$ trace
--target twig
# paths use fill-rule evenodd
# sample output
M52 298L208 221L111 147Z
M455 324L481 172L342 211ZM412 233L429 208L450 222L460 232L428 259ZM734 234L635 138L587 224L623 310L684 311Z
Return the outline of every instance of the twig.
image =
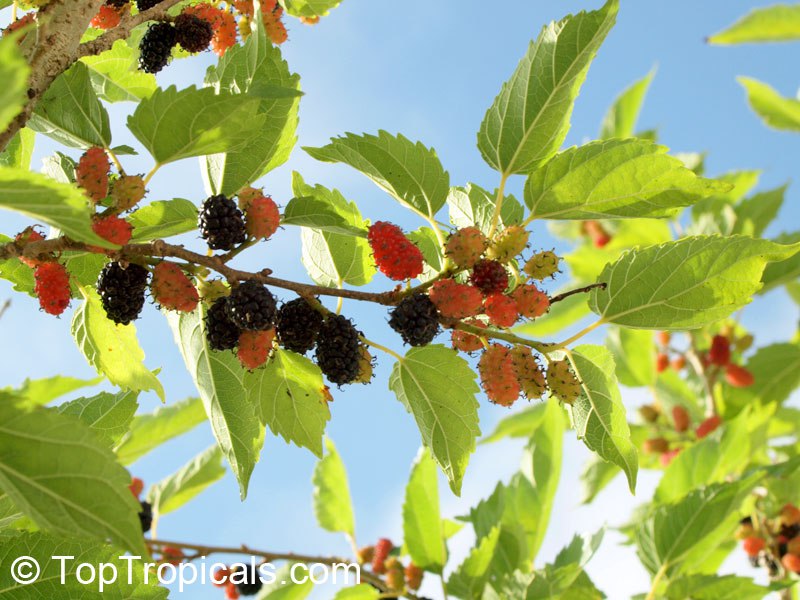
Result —
M552 297L550 300L551 305L555 303L560 302L574 295L578 294L591 292L592 290L597 289L604 290L608 285L604 282L599 282L582 287L567 291Z

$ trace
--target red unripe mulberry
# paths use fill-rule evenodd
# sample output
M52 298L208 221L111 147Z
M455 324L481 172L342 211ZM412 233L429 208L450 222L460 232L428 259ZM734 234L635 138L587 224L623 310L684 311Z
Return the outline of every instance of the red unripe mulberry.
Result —
M271 197L260 194L253 196L245 196L246 200L242 202L242 196L240 193L240 205L245 214L246 225L246 229L249 236L258 239L268 239L276 232L280 224L280 212L278 207Z
M520 314L524 317L531 319L540 317L549 311L550 305L550 300L546 293L539 289L534 285L522 285L514 290L512 296L516 302Z
M34 290L39 300L40 307L49 314L58 316L63 313L70 303L71 294L68 271L62 264L55 262L48 262L37 266L34 272L35 282Z
M754 384L754 376L749 370L741 366L733 364L728 364L726 367L725 377L727 382L732 386L737 387L748 387Z
M672 414L675 430L678 432L685 432L690 427L690 417L688 412L683 406L676 406L672 408Z
M379 221L370 226L368 233L368 240L373 252L374 260L380 271L393 280L400 281L416 277L422 273L424 266L424 259L421 251L405 236L400 228L391 223Z
M701 439L707 436L717 429L721 425L722 421L718 415L712 415L706 419L697 427L696 432L697 437Z
M480 337L471 333L462 330L454 329L452 333L452 344L454 349L464 352L474 352L480 350L484 347ZM467 322L469 324L476 327L484 328L487 326L482 322L474 319Z
M478 367L483 387L487 395L492 402L505 406L511 406L519 397L521 388L516 376L510 351L506 346L495 344L487 349L481 357Z
M42 234L33 227L29 227L15 236L15 241L21 244L25 245L36 242L45 240L44 234ZM23 256L19 256L19 260L24 264L31 268L34 268L43 263L40 260Z
M92 230L99 236L107 241L121 246L125 245L131 240L133 231L132 225L125 220L115 215L108 215L108 216L97 218L92 222Z
M708 355L710 363L719 366L725 366L729 363L731 354L730 347L730 341L726 336L718 335L714 335Z
M484 309L487 316L492 324L499 327L511 327L517 320L519 315L516 301L514 299L499 293L488 295L484 303Z
M450 278L434 282L429 291L429 297L443 316L460 319L477 315L481 309L483 301L483 296L477 288L466 284L460 284Z
M375 545L375 548L372 563L372 571L377 574L383 574L386 570L384 564L394 546L390 540L382 537Z
M103 148L97 147L92 147L83 154L79 160L76 170L76 182L85 191L87 196L95 203L99 202L105 198L108 194L110 163L108 157Z
M244 330L240 335L237 350L237 356L241 364L248 370L254 370L266 363L273 346L275 335L274 328L269 330L261 331Z
M90 20L90 25L93 27L105 30L111 29L119 25L121 18L121 11L113 6L105 4L101 6L97 14Z
M480 259L487 247L488 241L484 234L476 227L470 226L458 230L449 238L445 247L445 254L459 267L463 269L468 269L473 267Z
M656 372L660 373L668 369L670 365L670 361L668 355L663 353L659 353L656 357Z
M751 557L757 556L765 547L766 543L764 539L756 536L750 536L752 537L745 538L742 543L744 551Z
M151 290L154 300L164 308L184 312L192 312L197 306L200 299L198 291L190 279L177 264L165 261L161 261L154 269Z

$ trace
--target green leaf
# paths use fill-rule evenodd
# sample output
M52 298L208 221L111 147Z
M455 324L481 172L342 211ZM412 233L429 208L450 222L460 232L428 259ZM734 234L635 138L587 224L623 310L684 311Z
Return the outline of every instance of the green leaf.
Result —
M608 330L607 345L612 352L616 367L616 375L620 383L629 387L652 387L655 383L656 378L655 361L655 347L652 332L644 330L636 330L613 327Z
M326 162L347 164L361 172L403 205L426 218L432 218L445 204L449 190L449 175L442 166L436 153L419 142L415 143L401 135L394 136L384 131L379 131L377 136L366 134L359 136L349 133L343 137L333 138L329 145L318 148L304 147L305 151L315 159Z
M572 325L591 314L588 306L586 294L575 294L558 303L552 305L546 319L536 319L532 321L527 321L513 328L512 332L536 339L555 334Z
M341 590L334 596L334 600L377 600L381 597L379 591L369 584L364 583L353 587L346 588Z
M205 329L205 308L202 303L194 312L178 315L172 312L168 313L168 320L188 370L198 390L215 437L227 459L239 484L241 499L246 497L249 481L263 445L265 433L259 421L259 408L256 403L256 399L245 384L245 371L233 353L213 351L208 345Z
M545 415L548 403L538 403L530 406L520 411L515 412L499 421L492 433L481 440L479 444L484 444L499 441L508 437L515 438L529 438L539 426Z
M478 147L484 159L490 166L506 175L527 173L534 167L552 157L562 144L567 134L574 103L592 61L603 41L615 22L618 9L618 0L610 0L598 11L582 12L546 26L536 41L532 43L509 81L504 84L499 94L485 116L478 135Z
M66 376L58 375L37 380L26 379L18 389L6 388L2 391L11 392L15 398L23 403L34 405L44 405L73 391L99 384L103 379L99 377L89 380L75 378Z
M300 197L291 199L285 209L281 221L282 225L293 225L312 228L321 231L345 235L353 235L366 238L366 229L355 227L349 223L346 217L336 210L336 206L312 197Z
M23 214L41 223L45 223L60 230L64 234L76 241L89 243L106 248L116 247L98 236L91 229L90 212L85 195L75 187L54 181L44 175L22 169L0 168L0 206Z
M678 159L667 154L667 148L641 139L615 140L593 142L566 150L532 173L526 183L524 195L525 202L537 219L579 219L667 217L676 215L682 207L688 206L703 198L726 191L730 186L726 183L700 178Z
M638 459L636 449L630 439L631 435L615 374L615 366L613 357L607 349L600 346L582 345L575 348L571 356L576 375L581 382L582 394L569 408L572 422L578 436L589 449L597 453L600 457L617 465L625 472L631 492L635 491L638 469Z
M5 130L14 117L21 112L27 101L28 77L30 69L21 53L15 36L4 36L0 43L0 78L3 82L3 88L0 94L0 131Z
M355 534L355 520L345 466L333 443L330 439L326 439L327 454L319 460L314 470L312 481L314 486L314 511L319 525L324 529L331 532L342 532L353 538Z
M448 478L451 488L456 495L460 494L461 485L470 454L475 450L475 440L480 434L477 411L478 405L476 395L479 389L475 381L476 375L467 362L454 351L441 345L430 345L409 350L405 357L395 364L388 385L416 420L423 442L431 451L434 459Z
M342 0L279 0L281 5L285 8L286 12L292 16L299 17L319 17L326 16L331 9L338 7Z
M636 125L642 105L655 73L657 69L653 68L647 75L630 86L619 95L605 116L601 128L600 139L616 138L628 138L634 136Z
M604 536L604 530L602 529L592 536L574 536L569 545L562 549L551 564L547 564L544 569L537 571L534 579L527 589L526 600L547 600L553 598L565 600L570 597L566 593L583 587L596 592L596 589L582 570L598 550ZM597 597L596 593L591 593L587 596L592 599Z
M166 238L175 235L186 233L196 229L198 221L198 210L194 203L188 200L177 198L172 200L160 201L155 201L135 210L128 216L127 220L133 227L132 241L140 242Z
M427 571L441 573L447 560L444 534L440 512L437 467L427 449L421 449L414 464L406 489L403 511L403 532L405 544L412 561L419 567Z
M130 477L126 470L117 464L113 455L86 425L74 418L63 415L52 409L25 410L7 402L1 402L0 410L0 488L8 494L15 505L41 528L65 535L104 541L108 539L135 554L147 557L138 516L140 506L128 489Z
M727 388L724 397L724 404L726 415L735 413L747 406L759 402L763 404L775 403L780 405L787 400L790 396L800 385L800 346L796 343L778 343L760 348L747 361L745 366L753 374L755 381L754 385L744 388Z
M771 592L770 588L763 587L756 584L752 579L733 575L711 575L693 574L679 577L671 580L664 593L666 598L670 600L682 600L689 598L696 600L716 600L722 598L730 598L734 597L738 600L759 600Z
M659 505L645 518L637 523L635 536L638 554L645 567L652 573L662 570L668 574L678 572L689 554L698 559L698 554L707 554L728 536L738 517L738 512L742 501L761 479L762 474L758 473L747 478L727 483L714 484L691 492L675 503Z
M85 64L78 62L54 81L36 106L32 118L27 122L30 128L70 147L85 148L92 146L109 147L111 143L111 133L108 113L99 100L92 86L88 69Z
M47 156L42 160L43 164L42 173L46 175L50 178L60 183L75 183L76 179L76 162L70 157L60 152L55 152L52 156ZM84 203L86 202L85 196L82 195Z
M304 583L295 583L292 579L292 569L297 567L296 576L302 577L308 573L306 566L300 563L288 563L274 573L275 577L273 583L265 582L260 592L258 593L257 600L305 600L313 591L315 587L314 583L311 578L307 579Z
M220 448L216 445L210 447L190 461L175 473L162 480L150 488L147 495L147 499L151 504L155 515L162 516L183 506L225 475L225 469L223 465L224 456Z
M592 290L589 307L605 321L629 327L652 329L691 329L718 321L746 305L761 286L760 278L767 262L787 259L800 251L800 244L782 246L769 241L739 236L699 236L683 238L677 241L630 251L604 269L597 281L606 282L607 288Z
M97 95L103 100L111 103L128 101L135 102L150 96L156 89L157 85L155 76L144 72L138 69L138 57L139 53L124 40L117 40L111 48L98 55L82 57L81 61L87 66L91 83Z
M768 264L764 271L762 278L763 286L759 292L762 295L778 286L789 284L796 281L800 278L800 252L789 259ZM774 239L775 242L783 244L793 244L800 243L800 231L791 233L781 234Z
M247 374L244 383L251 397L251 403L258 408L262 420L275 435L279 435L287 441L309 449L318 457L322 457L322 440L330 413L325 397L321 371L311 360L299 354L283 349L274 350L274 355L264 368Z
M204 159L203 172L208 188L214 193L233 194L241 188L251 184L264 175L287 161L296 142L296 133L298 122L299 98L295 95L300 90L300 79L298 75L291 73L278 48L272 44L265 34L262 23L257 19L257 28L242 45L231 48L207 74L205 82L217 90L243 95L257 93L259 87L270 87L296 93L288 95L258 98L257 106L252 114L264 120L251 122L251 126L256 134L244 147L228 149L225 154L215 154Z
M489 578L489 568L498 542L500 529L495 527L491 532L481 539L479 543L450 577L447 583L447 589L450 594L465 600L479 600Z
M6 568L0 570L0 598L6 599L37 598L68 598L72 600L95 600L101 598L112 600L165 600L169 593L167 589L156 584L155 577L149 577L149 583L144 582L145 565L139 560L120 559L121 551L102 542L94 543L57 536L44 532L23 532L3 539L0 548L0 564L9 565L19 557L30 556L38 562L41 570L36 581L27 585L20 584L12 579L11 570ZM80 565L92 564L97 568L104 564L102 574L90 584L86 583L87 569L82 567L79 580L77 572ZM115 583L100 588L99 577L110 577L115 571L117 575Z
M83 397L58 405L58 412L78 418L91 428L101 440L112 446L127 432L138 407L137 392L120 392L115 394L104 392L91 397Z
M121 463L126 465L132 463L162 444L193 429L202 422L206 420L203 404L199 398L189 398L183 401L157 408L153 413L138 415L134 417L129 432L124 436L115 450Z
M777 216L783 203L788 184L778 188L756 194L744 200L738 205L734 209L737 218L732 233L737 234L746 234L755 237L761 237L764 231Z
M311 277L317 284L332 287L338 287L345 283L357 286L365 285L371 281L376 271L370 248L366 239L308 228L304 228L301 233L302 245L302 261ZM299 173L294 172L292 182L293 192L296 196L313 197L331 207L350 225L358 229L364 229L366 224L355 203L347 201L337 190L330 190L320 185L312 186L306 184Z
M497 193L492 194L475 184L467 184L467 187L451 187L447 200L450 222L458 228L477 226L486 236L490 232L496 201ZM524 215L524 208L514 196L506 195L501 206L500 225L507 226L521 223Z
M148 98L141 101L127 122L129 129L150 153L158 164L164 164L191 157L244 149L259 133L266 117L259 113L260 99L226 92L215 93L212 88L198 89L191 87L178 91L174 85L166 89L158 89Z
M73 316L71 327L72 334L79 349L91 366L107 377L110 382L125 390L138 391L154 390L164 402L165 396L163 387L156 376L143 363L145 355L138 342L134 325L118 325L108 319L96 291L89 288L81 288L85 300L76 310Z
M35 143L36 134L30 129L26 127L19 130L0 154L0 167L8 167L29 170Z
M708 38L708 42L714 44L736 44L758 42L769 42L790 41L800 39L800 5L775 5L773 6L756 8L728 28Z
M423 226L415 230L407 233L406 237L419 248L423 255L424 260L423 271L417 278L420 282L428 282L439 276L443 269L445 260L442 247L437 234L431 227Z
M767 84L751 78L743 77L737 77L738 81L745 89L750 107L768 126L778 130L795 131L800 131L800 100L781 96L776 90Z

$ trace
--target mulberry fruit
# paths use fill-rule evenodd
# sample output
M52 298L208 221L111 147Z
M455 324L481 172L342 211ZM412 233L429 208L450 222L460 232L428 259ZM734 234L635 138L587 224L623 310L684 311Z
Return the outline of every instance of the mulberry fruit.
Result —
M452 333L452 344L454 349L468 353L480 350L484 347L480 337L472 333L462 330L454 329ZM484 328L487 326L482 322L474 319L466 322L472 326Z
M682 406L674 406L672 409L672 416L675 430L678 432L684 432L690 427L690 416L687 410Z
M405 569L405 583L409 590L417 590L421 585L424 573L422 569L413 563L410 563Z
M655 334L656 341L658 345L664 347L668 346L671 340L671 333L667 331L660 331Z
M485 297L493 293L503 293L508 286L508 273L503 265L497 261L484 259L476 263L470 277L471 283L481 291Z
M733 364L726 365L725 378L729 385L736 387L748 387L754 384L754 376L750 371L743 367Z
M339 385L350 383L358 379L360 367L360 354L359 333L348 318L340 315L331 315L325 321L322 326L317 340L316 361L321 370L332 383Z
M87 195L93 202L97 203L104 199L108 194L108 187L109 183L108 176L110 169L110 163L105 150L99 147L93 147L88 150L80 157L76 170L76 181L79 186L84 189Z
M451 318L464 318L477 315L481 309L483 300L480 290L467 284L460 284L450 278L433 283L429 291L430 298L442 315Z
M223 56L228 48L232 47L236 42L237 26L236 22L232 14L209 4L198 4L184 9L184 14L190 14L198 17L210 23L214 32L211 43L212 50L219 56Z
M488 296L484 303L485 312L490 322L497 327L511 327L517 320L519 315L517 303L514 299L499 293L495 293Z
M252 567L242 565L238 565L231 571L230 578L239 594L243 596L254 596L260 591L263 585L257 569Z
M766 543L764 539L755 536L751 536L743 540L743 548L745 552L749 556L756 556L766 547Z
M266 363L271 352L275 335L274 329L270 329L263 331L243 331L240 335L238 342L237 356L242 366L249 370L254 370L260 367Z
M652 438L644 441L642 447L645 454L662 454L669 451L669 442L664 438Z
M788 553L782 557L781 562L784 568L788 571L790 571L796 574L800 574L800 555Z
M458 230L449 238L445 247L445 253L460 269L470 269L478 262L488 246L488 240L480 230L476 227L470 226Z
M117 9L110 5L106 4L101 6L97 14L91 19L90 24L91 26L99 29L106 30L116 27L121 22L121 12Z
M146 501L141 501L140 504L141 509L139 513L138 513L140 521L141 527L143 533L146 533L151 530L153 519L152 507L150 503Z
M395 225L387 222L379 221L370 226L368 233L368 240L373 252L374 260L380 271L393 280L400 281L416 277L422 273L424 266L424 261L422 253L403 233L401 229Z
M97 282L97 289L108 318L116 323L126 325L138 317L144 305L145 299L145 293L149 276L148 270L137 264L129 264L125 269L119 262L111 262L104 267L99 275Z
M359 371L358 376L354 382L367 384L371 382L374 372L374 358L366 347L362 345L360 348Z
M512 295L517 304L518 311L523 317L531 319L539 317L548 312L550 305L550 300L546 293L540 290L535 285L524 285L515 289Z
M280 45L287 41L288 37L288 33L284 24L280 18L280 16L269 12L265 12L263 20L266 34L274 45Z
M572 370L567 360L551 361L547 369L546 380L547 384L553 395L566 404L573 404L581 393L581 386L580 382Z
M712 338L712 342L708 354L709 359L712 364L720 366L726 366L730 361L731 356L730 343L729 339L725 336L721 335L716 335Z
M596 248L603 248L611 241L612 237L605 229L599 221L592 220L584 222L583 229Z
M162 0L136 0L136 4L139 11L144 11L154 7Z
M92 222L92 230L100 237L112 243L122 246L127 244L132 239L133 227L127 221L115 215L108 215L108 216L97 218Z
M176 43L177 38L175 29L171 23L163 22L158 22L149 26L140 43L139 47L140 51L139 63L139 67L143 72L154 74L160 72L168 63L170 59L172 50Z
M554 277L559 271L559 257L552 251L543 251L535 254L526 262L523 268L524 273L533 279L541 281L549 277Z
M424 346L430 343L439 332L439 326L437 308L428 296L424 294L418 293L403 299L392 311L389 323L390 327L400 334L404 341L412 346Z
M278 311L276 319L277 336L281 345L286 349L297 353L304 354L313 348L323 322L322 314L317 310L304 298L297 298L284 304Z
M503 345L494 344L485 351L479 360L478 369L483 387L489 399L496 404L509 407L519 398L521 387L517 379L509 349Z
M545 376L530 348L523 346L515 346L511 351L512 364L518 382L524 395L529 399L540 398L545 392L547 388Z
M530 233L520 226L510 226L499 234L497 238L487 251L487 257L494 260L504 263L509 262L524 251L527 246Z
M246 233L243 215L232 200L223 195L216 195L210 197L204 202L199 214L198 225L202 237L207 243L211 249L230 250L235 246L242 243L246 240Z
M69 305L71 296L69 274L65 266L56 262L46 262L36 267L34 273L35 283L34 290L38 298L41 309L49 314L57 316L63 313Z
M247 235L256 239L269 239L277 230L280 223L280 213L277 205L270 196L265 196L261 191L253 188L249 188L239 194L240 207L244 211Z
M229 317L236 326L244 330L263 330L271 328L275 321L277 310L277 304L274 295L263 285L255 281L248 280L233 288L226 306Z
M151 290L154 300L164 308L168 310L175 310L183 312L191 312L196 308L199 302L199 293L190 279L177 264L165 261L161 261L154 269Z
M138 175L133 176L123 175L112 184L111 195L114 201L114 207L120 211L125 211L131 209L143 199L146 193L145 184L143 178Z
M663 353L659 353L656 357L656 372L661 373L668 369L670 365L670 361L669 356Z
M197 53L208 49L214 34L212 26L208 21L188 13L182 13L175 19L174 23L177 43L186 51L192 53Z
M128 487L134 497L138 499L143 491L144 487L144 483L141 478L136 477L132 477L131 483Z
M228 301L228 297L223 297L216 300L208 310L205 319L206 335L209 346L212 350L224 351L235 348L239 340L241 332L240 328L235 325L228 315L227 305Z
M699 440L700 439L705 438L718 428L722 422L721 418L717 415L712 415L699 424L695 432Z
M372 571L377 574L383 574L386 572L385 563L388 558L390 553L394 547L392 542L388 539L382 538L378 540L375 546L372 562Z

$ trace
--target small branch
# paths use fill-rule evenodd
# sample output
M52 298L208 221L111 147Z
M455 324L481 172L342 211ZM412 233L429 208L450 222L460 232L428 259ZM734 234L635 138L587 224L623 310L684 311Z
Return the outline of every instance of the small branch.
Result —
M601 318L569 338L559 343L553 345L550 349L553 350L557 350L565 348L579 339L601 326L605 324L605 320Z
M582 287L567 291L552 297L550 300L551 305L555 303L560 302L574 295L578 294L591 292L592 290L597 289L604 290L608 285L604 282L599 282Z
M492 216L488 237L492 239L494 235L500 220L502 206L504 198L504 191L509 175L505 174L502 174L496 197L494 210Z
M545 354L555 349L552 344L539 342L510 333L479 327L465 323L457 319L449 318L441 318L440 321L446 328L455 329L467 332L482 338L498 339L516 345L525 345Z
M714 380L702 362L698 351L694 334L690 332L690 348L685 354L690 363L698 376L704 382L705 396L705 415L708 417L716 415L716 406L713 389Z

